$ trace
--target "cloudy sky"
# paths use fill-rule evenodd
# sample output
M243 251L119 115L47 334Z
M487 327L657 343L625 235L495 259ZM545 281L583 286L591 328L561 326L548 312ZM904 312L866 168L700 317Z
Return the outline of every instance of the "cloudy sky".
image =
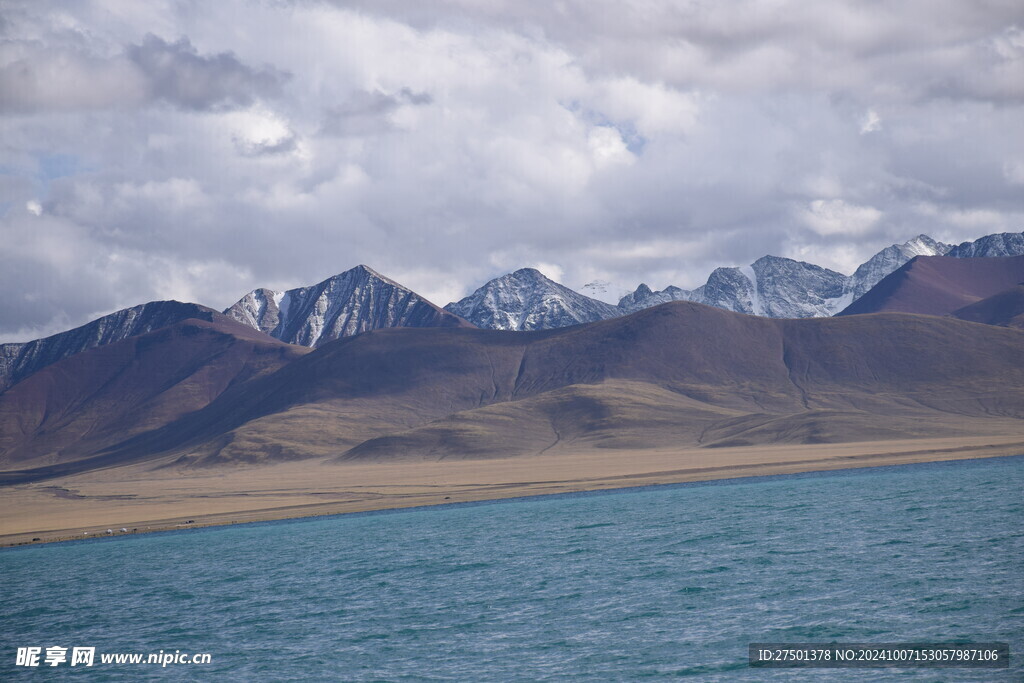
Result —
M363 262L443 305L499 274L532 265L575 289L595 280L607 282L609 301L643 281L654 287L700 285L715 266L745 264L767 253L806 260L846 272L884 246L923 233L956 242L995 232L1024 230L1024 5L1018 0L831 0L815 3L780 0L440 0L271 1L3 0L0 36L0 341L22 340L52 333L128 305L169 297L224 308L255 286L282 288L310 284Z

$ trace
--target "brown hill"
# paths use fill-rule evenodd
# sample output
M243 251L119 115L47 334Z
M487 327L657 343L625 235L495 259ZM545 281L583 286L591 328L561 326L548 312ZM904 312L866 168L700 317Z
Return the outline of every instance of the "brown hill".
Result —
M204 396L205 406L149 431L135 426L139 418L127 412L111 423L129 438L109 448L78 447L76 469L159 458L161 463L216 464L308 458L365 459L492 457L600 449L829 442L989 433L994 428L1024 429L1024 337L1019 332L946 318L898 314L795 320L756 318L688 302L674 302L616 319L544 332L506 332L453 328L379 330L329 343L270 372L270 363L246 381L236 373ZM16 465L22 474L7 473L8 482L53 475L53 469L34 469L63 459L36 429L21 444ZM87 389L97 382L81 380L82 410L88 410ZM289 352L270 346L282 363ZM206 385L197 379L192 392Z
M230 388L205 408L161 429L126 441L108 455L129 460L176 452L187 462L258 461L307 457L393 457L491 456L628 443L633 447L673 444L806 443L865 439L879 436L966 433L984 428L985 420L1024 418L1024 340L1017 332L946 319L896 314L809 320L775 320L750 317L683 301L650 309L623 318L547 332L519 333L456 329L399 329L373 332L327 345L270 374Z
M951 315L959 319L987 324L1024 329L1024 284L1019 284L978 302L953 311Z
M958 309L986 298L1024 281L1024 256L1000 257L957 258L946 256L920 256L913 259L886 277L865 294L837 315L841 316L882 312L900 312L939 315L947 315Z
M1024 418L1024 391L1013 383L1024 379L1024 340L1014 333L924 316L887 314L841 319L777 320L754 318L683 303L649 309L660 319L630 322L651 324L656 333L633 338L625 320L601 323L615 332L593 337L595 325L578 328L572 341L558 336L536 342L526 353L513 402L468 409L421 426L366 441L342 454L342 459L413 457L474 457L601 448L629 449L674 446L732 446L777 443L819 443L984 433L1008 417L1015 421ZM540 369L562 371L562 387L550 390L556 378ZM622 344L610 352L603 342L613 338ZM964 347L985 357L964 358Z
M6 469L58 466L92 456L136 434L152 431L206 406L228 387L277 369L307 352L301 348L287 345L214 312L214 321L189 319L149 333L85 351L47 366L0 395L0 463Z

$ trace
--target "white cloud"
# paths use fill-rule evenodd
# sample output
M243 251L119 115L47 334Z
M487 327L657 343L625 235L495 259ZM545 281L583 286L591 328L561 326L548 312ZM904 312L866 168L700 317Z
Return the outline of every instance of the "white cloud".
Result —
M63 322L80 324L97 312L172 294L222 309L254 286L306 285L363 262L437 299L460 297L490 278L528 264L558 264L549 272L571 287L602 279L617 289L700 285L715 266L745 264L768 252L842 266L921 232L963 240L997 229L1024 229L1021 12L1014 5L942 0L866 5L860 0L840 0L820 6L794 2L651 3L640 0L566 0L556 3L373 0L209 3L9 0L0 27L0 139L2 143L0 285L11 294L0 305L0 337Z
M700 112L701 95L697 92L676 90L661 83L646 83L632 77L618 77L597 84L597 94L594 105L613 120L633 122L639 134L645 137L651 137L663 134L684 134L692 129Z
M283 117L263 107L257 107L247 110L235 112L224 117L236 148L242 154L248 156L260 156L292 153L298 149L297 136Z
M818 199L809 203L807 207L799 211L799 215L808 226L820 235L855 235L864 233L871 229L883 215L881 211L869 206L861 206L845 202L841 199Z
M869 109L865 114L861 121L860 131L862 135L877 131L881 129L881 119L874 109Z
M629 164L634 161L634 157L629 151L618 130L609 126L595 126L588 134L588 144L595 166L600 169L619 164Z
M562 283L564 279L564 270L559 266L555 264L543 262L538 262L532 265L537 270L550 279L556 282Z

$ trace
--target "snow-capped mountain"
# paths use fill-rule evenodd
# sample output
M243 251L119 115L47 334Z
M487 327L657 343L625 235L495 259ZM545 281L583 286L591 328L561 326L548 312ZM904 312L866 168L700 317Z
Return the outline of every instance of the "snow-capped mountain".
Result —
M950 249L946 255L962 258L967 257L984 257L1017 256L1024 255L1024 232L1020 233L1004 233L988 235L971 242L965 242Z
M264 332L282 341L312 347L336 339L375 329L395 327L451 327L466 326L467 322L441 309L415 293L363 264L311 286L277 292L263 288L252 291L225 311L227 316Z
M620 300L619 307L626 313L674 300L687 300L747 314L778 318L800 318L830 315L836 305L843 297L847 279L844 275L812 264L774 256L766 256L745 267L721 267L714 270L704 285L689 291L674 287L655 292L642 284L636 291Z
M109 344L191 318L211 321L219 314L214 310L200 305L175 301L156 301L120 310L92 321L82 326L44 338L22 343L0 344L0 392L37 371L62 359L92 348Z
M753 263L750 269L753 273L754 293L753 314L776 318L799 318L829 316L836 309L837 301L842 299L847 278L842 274L816 265L790 259L771 256L765 256Z
M922 234L901 245L892 245L880 251L863 264L850 276L847 291L851 294L850 301L856 300L884 278L916 256L930 256L945 255L953 247L934 240L926 235Z
M636 291L620 299L619 306L626 313L673 300L689 300L738 312L774 318L798 318L830 316L843 309L870 289L887 275L917 255L945 255L951 246L936 241L925 235L920 235L905 243L892 245L876 254L849 276L809 263L773 256L765 256L746 267L721 267L714 270L705 284L689 292L674 286L655 292L642 284Z
M601 320L622 315L623 311L617 307L585 296L551 280L534 268L524 268L490 281L462 300L448 304L445 309L482 328L505 330L533 330L548 329Z

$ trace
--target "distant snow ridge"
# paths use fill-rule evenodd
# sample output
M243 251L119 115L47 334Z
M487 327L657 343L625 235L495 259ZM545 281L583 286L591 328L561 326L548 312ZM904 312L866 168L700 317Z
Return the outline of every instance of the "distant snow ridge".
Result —
M524 268L490 281L462 300L448 304L444 309L458 315L481 328L518 331L548 329L601 320L622 315L623 311L617 307L580 294L551 280L533 268Z
M969 257L996 257L1024 255L1024 232L1020 233L1005 233L989 235L972 242L965 242L950 249L947 255L960 258Z
M920 235L902 244L894 244L880 251L849 276L813 264L775 256L765 256L745 267L721 267L714 270L705 284L690 291L673 286L655 292L645 284L621 298L616 307L578 293L550 280L534 269L522 269L492 280L469 296L444 308L481 327L505 330L525 330L548 329L615 317L671 301L692 301L742 313L775 318L799 318L832 316L865 293L886 276L914 257L921 255L945 255L952 247L936 241L926 235ZM1024 252L1024 235L992 235L953 249L963 255L1013 255Z
M312 347L336 339L375 329L398 327L458 327L466 324L456 316L448 313L401 285L381 275L364 264L311 286L277 292L263 288L252 291L225 311L225 315L286 342Z
M847 277L839 273L811 264L774 256L766 256L745 267L721 267L714 270L705 284L691 291L670 287L655 293L643 284L633 293L620 300L619 306L625 314L672 300L687 300L747 314L778 318L799 318L831 315L836 302L842 299Z
M890 246L876 254L849 276L809 263L773 256L766 256L745 267L721 267L714 270L705 284L691 291L670 287L660 291L653 291L643 283L634 292L620 299L619 306L625 314L672 300L688 300L742 313L777 318L800 318L829 316L843 309L885 277L915 256L945 254L951 247L935 241L924 234L903 244Z
M670 286L663 290L653 291L645 284L641 284L635 291L626 295L620 299L618 306L624 314L633 312L659 304L681 300L687 301L692 300L692 292L674 286Z

